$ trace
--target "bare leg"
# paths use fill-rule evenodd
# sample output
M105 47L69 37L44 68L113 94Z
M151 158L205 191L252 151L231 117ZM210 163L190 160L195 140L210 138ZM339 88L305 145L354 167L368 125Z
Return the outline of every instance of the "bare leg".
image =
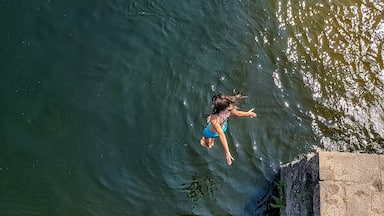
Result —
M208 148L212 148L214 145L214 138L209 138L205 140L208 140L207 144Z
M205 147L210 148L212 148L214 145L214 139L212 138L208 138L202 137L200 141L200 144Z
M201 137L200 144L204 147L208 147L207 140L207 138L203 137Z

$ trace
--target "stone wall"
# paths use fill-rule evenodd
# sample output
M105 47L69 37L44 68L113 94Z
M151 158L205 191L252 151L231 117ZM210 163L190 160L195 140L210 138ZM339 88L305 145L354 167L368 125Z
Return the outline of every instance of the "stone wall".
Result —
M281 212L288 216L309 215L321 216L384 216L384 193L383 189L384 179L384 155L331 152L319 152L316 154L307 156L306 158L281 166L280 175L280 184L285 184L286 207Z
M288 164L282 165L280 169L280 184L284 186L285 190L286 207L283 209L281 209L281 213L286 213L284 214L288 216L311 215L320 215L319 196L319 161L319 155L311 154L300 160L292 162Z

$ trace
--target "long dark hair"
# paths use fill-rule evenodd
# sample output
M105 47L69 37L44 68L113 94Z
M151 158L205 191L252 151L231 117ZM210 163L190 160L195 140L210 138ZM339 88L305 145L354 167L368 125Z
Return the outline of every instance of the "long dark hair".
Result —
M234 109L236 106L243 98L246 98L246 96L242 96L242 93L240 92L236 92L236 90L234 90L234 95L231 96L222 94L221 93L216 95L212 97L212 109L211 113L212 115L220 113L221 111L225 111L226 109L232 105Z

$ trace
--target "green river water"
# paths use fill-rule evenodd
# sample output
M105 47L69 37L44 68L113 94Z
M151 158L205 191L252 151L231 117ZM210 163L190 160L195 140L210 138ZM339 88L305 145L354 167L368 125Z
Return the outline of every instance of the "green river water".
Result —
M383 45L384 33L384 2L380 0L345 1L339 0L230 0L189 1L163 0L43 0L0 0L0 215L101 215L264 215L272 183L280 165L317 149L384 154L384 89ZM210 98L217 93L231 93L234 88L249 96L239 107L245 110L254 107L258 116L254 119L231 118L226 134L234 160L232 166L226 165L223 151L218 141L213 149L204 149L199 143L205 123L204 116L210 112Z

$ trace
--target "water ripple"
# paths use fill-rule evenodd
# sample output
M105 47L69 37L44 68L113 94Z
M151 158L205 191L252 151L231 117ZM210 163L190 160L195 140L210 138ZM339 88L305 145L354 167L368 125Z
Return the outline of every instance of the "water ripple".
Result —
M383 62L383 40L384 36L383 3L379 1L370 1L343 3L331 2L327 4L301 2L297 4L290 1L279 1L278 16L280 32L288 32L286 55L289 61L295 65L295 69L302 75L304 84L312 91L313 100L317 102L313 124L313 131L319 136L322 146L327 149L383 153L384 137L383 131L379 125L383 125L383 77L384 73Z

